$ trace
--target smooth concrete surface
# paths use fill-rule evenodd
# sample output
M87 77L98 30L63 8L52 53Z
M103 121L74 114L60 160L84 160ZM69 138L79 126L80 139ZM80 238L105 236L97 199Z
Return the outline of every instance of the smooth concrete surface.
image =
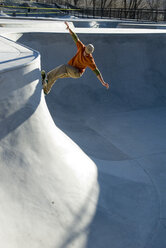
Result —
M24 64L30 63L38 56L38 52L25 47L15 43L15 42L12 41L7 39L2 36L0 36L0 55L1 53L0 62L0 68L1 72L3 71L10 70L14 67L19 67Z
M135 28L142 29L140 28L145 29L166 29L166 24L161 24L163 23L158 24L154 23L149 24L145 23L138 23L140 22L136 23L125 23L122 22L118 24L117 27L120 28L133 28L137 29Z
M0 243L3 248L41 247L84 247L86 243L88 230L90 224L95 214L98 193L97 170L95 165L91 159L69 138L59 129L55 125L49 113L42 90L40 68L40 55L39 54L30 62L27 55L26 63L14 66L6 70L0 67L0 172L0 237ZM21 51L20 47L15 45L13 50L12 42L10 42L11 47L7 47L8 51L14 54L12 58L14 60L20 59L20 53L14 48L17 47ZM32 50L29 50L29 55L31 56ZM7 52L6 59L10 57ZM7 39L6 44L10 45Z
M100 83L94 74L88 69L80 79L63 79L57 81L49 95L45 97L41 92L40 67L48 71L60 64L67 62L76 51L75 45L70 36L64 29L49 33L31 31L24 33L21 29L2 31L3 35L40 52L41 58L41 66L38 55L28 66L24 66L11 72L1 73L1 142L1 203L1 242L4 247L53 247L64 248L68 247L87 248L166 248L166 210L166 199L165 195L166 181L166 88L165 84L166 78L166 32L153 30L142 31L124 30L110 31L74 28L83 43L93 43L95 47L94 58L106 82L110 83L110 89L106 90ZM7 77L7 83L2 80Z

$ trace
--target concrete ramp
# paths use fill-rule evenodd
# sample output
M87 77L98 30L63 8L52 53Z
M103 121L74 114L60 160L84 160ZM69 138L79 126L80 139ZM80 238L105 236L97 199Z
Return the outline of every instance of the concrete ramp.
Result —
M57 81L50 94L46 98L49 109L56 125L77 143L96 164L98 169L98 179L100 191L96 214L91 224L86 247L119 247L128 247L135 248L142 247L153 248L166 246L164 237L165 233L164 225L165 217L165 198L163 191L165 184L160 173L161 167L164 175L166 175L165 163L166 159L166 134L165 130L166 124L166 88L165 84L166 74L165 67L166 61L166 44L165 40L166 34L140 32L136 34L131 31L124 31L117 33L104 34L101 30L87 34L80 30L75 30L84 43L93 43L95 47L94 58L106 82L111 83L109 92L102 86L93 73L89 69L79 80L65 79ZM66 63L75 52L76 48L69 34L59 34L29 33L22 36L18 41L40 51L42 68L48 71L60 64Z
M146 33L135 34L131 33L106 34L100 33L85 34L81 33L77 34L84 43L89 42L95 44L94 58L106 82L110 83L110 90L107 91L100 83L94 74L88 68L84 75L78 80L69 79L65 79L57 81L50 94L46 99L51 114L57 125L71 136L85 150L87 154L100 159L117 161L129 158L134 158L139 157L160 151L165 152L165 142L161 142L162 135L157 135L162 126L162 122L156 115L164 114L166 105L166 88L165 84L166 72L165 74L166 54L165 43L166 34L151 33L151 34ZM39 50L40 51L42 68L48 71L59 65L67 62L76 51L73 41L69 34L59 34L29 33L22 36L18 41ZM160 128L155 127L150 132L148 127L154 127L154 123L160 123ZM146 135L153 137L155 142L150 142ZM128 143L128 135L132 135ZM155 146L156 141L160 146ZM165 120L163 115L161 120ZM89 140L89 135L93 137Z
M2 170L1 191L1 228L3 235L1 239L4 247L20 248L24 247L89 248L165 248L166 202L165 192L166 160L166 89L165 85L166 35L162 29L161 33L151 30L146 33L142 30L135 33L131 30L115 31L105 34L103 30L95 31L75 29L83 43L93 43L95 47L94 58L106 82L111 83L109 92L103 87L92 72L88 68L83 77L77 80L65 79L57 81L49 95L45 97L41 91L39 56L27 66L21 67L18 71L2 72L5 78L9 77L6 90L2 96L2 128L7 127L1 140L1 166ZM67 62L76 51L75 46L69 34L56 32L48 34L37 32L22 33L17 32L5 35L40 52L41 58L41 67L48 71L59 65ZM10 94L11 79L13 89ZM4 85L2 79L0 85Z
M9 67L0 71L0 161L0 226L0 240L1 246L5 248L54 247L84 247L87 239L87 229L95 213L96 203L98 197L97 174L96 168L94 164L82 150L69 138L60 130L56 127L50 115L42 92L40 76L40 56L36 51L29 50L29 56L34 55L32 61L29 57L25 63L21 66L22 57L14 58L14 49L20 54L26 49L8 40L6 40L6 47L13 57L13 59L18 65ZM6 61L1 61L1 64L6 63ZM4 38L0 39L4 42Z

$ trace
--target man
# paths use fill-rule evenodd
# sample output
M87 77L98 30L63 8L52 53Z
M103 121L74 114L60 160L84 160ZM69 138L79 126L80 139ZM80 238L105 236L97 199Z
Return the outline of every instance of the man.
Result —
M56 80L60 78L65 78L69 77L74 78L78 78L82 76L86 68L89 67L96 75L102 84L104 86L108 89L109 88L109 84L104 82L103 78L94 61L92 54L94 50L94 47L91 43L86 46L81 42L76 34L70 29L69 25L66 21L65 23L66 25L77 47L77 52L75 56L68 62L68 64L61 65L57 67L51 71L47 73L47 76L44 71L41 72L43 81L43 89L45 94L48 94Z

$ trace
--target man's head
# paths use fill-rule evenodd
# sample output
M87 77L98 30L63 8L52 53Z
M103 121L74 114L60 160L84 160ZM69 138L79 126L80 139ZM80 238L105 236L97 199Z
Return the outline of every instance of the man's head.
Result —
M87 46L86 44L85 51L87 54L92 54L94 51L94 46L92 44L88 44Z

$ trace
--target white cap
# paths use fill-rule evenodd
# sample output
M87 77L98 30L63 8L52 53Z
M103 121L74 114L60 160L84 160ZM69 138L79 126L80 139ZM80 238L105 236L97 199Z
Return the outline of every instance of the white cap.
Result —
M88 54L92 54L94 50L94 46L92 44L88 44L85 48L86 53Z

